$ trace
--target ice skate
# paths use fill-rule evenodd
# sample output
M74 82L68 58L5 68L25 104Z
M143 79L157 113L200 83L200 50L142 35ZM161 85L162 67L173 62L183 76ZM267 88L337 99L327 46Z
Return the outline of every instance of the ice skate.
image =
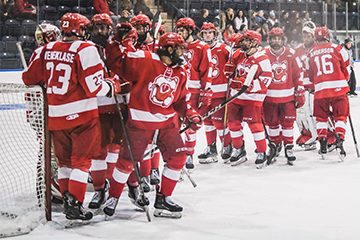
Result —
M303 147L305 150L306 151L316 150L317 149L316 144L316 142L314 142L309 144L304 144L300 147Z
M176 218L181 218L183 208L177 204L172 201L169 196L165 196L164 194L159 191L159 186L156 186L156 197L154 207L155 207L154 216L157 217Z
M194 155L189 155L187 154L186 162L185 165L186 169L194 169L193 156Z
M346 153L343 147L343 143L344 141L339 134L336 134L336 147L337 153L339 157L342 160L340 161L344 161L345 157L346 157Z
M328 144L327 147L327 152L331 152L336 149L336 143L334 144Z
M157 168L153 169L151 169L150 176L150 184L152 185L156 185L160 183L160 176L159 169Z
M141 184L145 193L150 192L150 188L149 177L141 177Z
M320 142L320 148L318 152L320 154L322 159L324 160L325 158L325 156L327 152L327 139L325 138L321 138L319 142Z
M134 187L130 185L128 185L129 189L128 193L128 197L129 197L131 202L136 206L144 210L145 210L145 206L147 206L149 205L149 201L147 197L145 195L143 200L141 193L140 192L139 185L138 187Z
M279 157L280 153L282 149L282 143L278 143L276 146L276 150L275 157Z
M217 157L218 153L217 152L216 143L214 143L212 144L207 146L205 150L199 156L198 154L199 163L202 164L210 163L214 163L218 162L218 158Z
M101 205L105 202L105 189L99 189L101 190L96 190L88 206L89 209L99 209Z
M119 199L111 196L109 195L108 199L106 201L103 205L103 212L108 216L113 216L114 213L117 206L118 202Z
M245 146L244 141L243 144L240 148L236 148L234 149L233 154L230 159L230 162L231 166L235 166L243 163L247 161Z
M228 163L230 160L230 159L233 149L232 143L229 143L228 146L224 147L223 150L221 157L222 157L224 163Z
M261 153L258 153L255 163L257 169L260 169L264 167L266 163L267 157L265 153L265 152Z
M82 202L80 202L76 200L74 195L73 195L67 191L63 194L65 194L64 201L66 201L66 204L67 206L65 210L65 215L66 219L71 220L81 220L86 221L92 219L93 215L91 212L86 212L82 205Z
M296 160L296 156L295 158L293 147L295 146L292 144L287 144L285 147L285 155L287 159L287 163L292 166L294 161Z

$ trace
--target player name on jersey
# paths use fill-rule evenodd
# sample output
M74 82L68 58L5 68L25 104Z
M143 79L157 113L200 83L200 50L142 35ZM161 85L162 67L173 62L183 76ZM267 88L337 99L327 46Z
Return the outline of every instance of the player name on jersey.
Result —
M327 53L332 53L334 52L334 48L322 48L324 49L320 49L313 51L310 52L311 57L315 56L316 55Z
M55 60L68 62L73 63L73 58L74 60L75 55L74 53L70 53L57 51L46 51L44 54L45 61L46 60Z

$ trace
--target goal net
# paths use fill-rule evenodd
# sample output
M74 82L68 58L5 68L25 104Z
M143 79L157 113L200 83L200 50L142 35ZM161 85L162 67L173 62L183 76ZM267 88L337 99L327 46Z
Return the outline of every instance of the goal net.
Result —
M18 84L0 83L0 193L0 237L5 237L28 233L40 223L46 221L45 168L45 151L44 100L42 90L40 86L34 86L28 87L22 84Z

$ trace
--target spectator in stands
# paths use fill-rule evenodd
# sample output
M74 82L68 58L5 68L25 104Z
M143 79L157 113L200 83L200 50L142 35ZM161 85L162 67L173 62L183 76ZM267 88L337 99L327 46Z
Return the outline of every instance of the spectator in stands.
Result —
M290 47L295 48L301 43L302 33L302 26L301 21L299 17L299 13L294 11L289 22L289 28L285 31L285 35L286 35L288 39L288 43L290 44Z
M137 1L134 7L134 14L136 15L140 14L144 14L148 16L151 21L153 19L153 15L152 12L151 12L149 7L145 4L145 0L137 0Z
M269 29L267 23L263 23L261 26L257 25L255 25L254 30L255 31L259 32L261 34L262 38L262 42L261 46L265 46L266 45L268 41Z
M240 26L239 33L243 34L242 35L247 31L248 31L248 29L246 25L244 24Z
M257 12L255 16L256 23L260 26L262 26L265 22L266 24L266 20L264 16L264 12L261 10Z
M223 33L223 41L227 44L229 44L229 37L235 33L232 25L231 24L227 24L229 25L226 25L226 28L224 32Z
M307 12L303 12L300 19L301 21L301 25L302 25L306 22L310 21L309 13Z
M286 29L289 29L289 12L285 11L283 11L280 18L280 27L283 29L284 33L288 30Z
M222 36L220 27L218 23L216 22L214 23L213 23L215 27L216 31L215 36L216 34L216 41L220 43L224 43Z
M133 4L131 0L121 0L120 5L121 5L121 9L126 10L128 10L131 14L131 10L133 9Z
M240 32L240 28L242 25L246 25L247 28L248 26L248 22L247 18L242 10L239 10L237 14L237 15L234 20L235 22L235 30L236 32Z
M30 19L35 20L37 19L36 10L35 6L32 6L34 5L28 3L28 0L16 0L13 11L13 17L20 20Z
M131 12L129 11L130 10L124 9L121 14L121 17L119 19L119 23L126 23L124 22L129 23L131 18L131 16L130 18Z
M232 8L228 8L226 12L226 18L225 25L227 28L227 25L232 25L233 31L235 28L235 17L234 10Z
M204 22L209 22L208 15L209 17L209 11L206 9L202 9L198 12L200 12L200 16L195 22L196 26L200 29L202 26ZM198 30L194 31L197 32L198 32Z
M113 12L118 18L118 19L122 16L120 15L122 10L120 2L118 5L116 0L107 0L108 5L110 12Z
M14 0L0 0L0 21L5 21L10 18L11 18L12 14L12 9L14 5Z
M354 61L352 47L352 39L349 37L347 37L344 41L344 43L340 45L342 46L346 49L349 57L349 64L351 68L351 71L348 82L350 91L347 94L351 96L357 96L357 93L355 92L356 88L356 80L354 70Z
M224 12L220 12L222 13L218 13L220 14L216 16L213 20L213 24L215 25L217 24L222 32L224 30L226 25L225 26L226 20L226 14Z
M256 12L252 10L250 11L249 20L250 22L249 29L254 30L255 26L259 26L256 21L255 16L256 16Z
M106 0L93 0L93 6L96 14L107 13L111 18L113 22L114 28L115 28L118 22L118 17L114 15L114 13L110 11L108 3Z
M267 22L269 29L270 30L275 27L279 27L279 24L278 19L277 19L274 11L271 11L269 14L269 19L268 17Z

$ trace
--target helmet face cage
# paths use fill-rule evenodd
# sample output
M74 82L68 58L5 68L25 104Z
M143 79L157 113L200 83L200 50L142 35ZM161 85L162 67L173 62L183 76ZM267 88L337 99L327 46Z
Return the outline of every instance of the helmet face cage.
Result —
M76 13L67 13L62 17L61 22L61 31L65 34L72 34L78 37L85 37L86 25L90 23L90 22L87 18L80 14ZM80 36L80 30L83 30L83 32Z
M56 26L49 23L41 23L37 28L35 32L35 37L37 42L39 46L43 46L48 43L54 41L60 41L61 39L61 33L59 29Z
M101 13L103 14L97 14L92 18L91 23L92 26L97 25L104 25L108 26L109 34L110 35L113 30L113 22L110 16L106 13Z
M327 28L325 27L319 27L315 29L315 36L316 40L320 41L323 40L329 41L329 32Z
M201 26L201 31L200 33L202 38L202 42L203 41L208 44L211 44L215 42L217 37L216 34L216 30L215 26L211 23L204 23L202 27ZM203 32L205 32L206 31L210 31L214 33L214 37L210 40L206 40L203 36Z

